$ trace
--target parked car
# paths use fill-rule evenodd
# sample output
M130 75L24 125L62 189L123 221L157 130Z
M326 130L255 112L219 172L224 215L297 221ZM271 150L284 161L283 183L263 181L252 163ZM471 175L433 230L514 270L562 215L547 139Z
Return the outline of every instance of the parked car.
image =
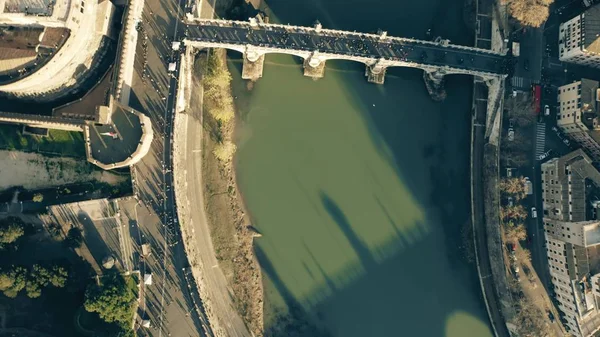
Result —
M549 116L550 114L550 109L549 105L545 105L544 108L544 112L545 116Z
M529 61L530 60L526 59L524 61L524 70L527 71L529 70Z
M551 129L553 129L551 130L558 133L558 128L555 126L554 125Z
M513 119L509 119L509 128L513 128L514 126Z
M514 205L513 198L509 196L507 199L508 206L512 207Z
M555 318L552 312L548 310L547 313L548 313L548 317L551 323L554 323L555 319Z
M568 146L570 146L570 142L568 138L564 138L563 141L564 144Z
M513 128L509 128L508 131L508 141L514 141L514 130Z
M528 177L524 177L523 180L524 180L525 188L527 195L532 195L533 193L533 187L531 182L529 178Z
M537 218L537 211L535 207L532 207L531 210L531 214L532 218L535 218L533 219Z

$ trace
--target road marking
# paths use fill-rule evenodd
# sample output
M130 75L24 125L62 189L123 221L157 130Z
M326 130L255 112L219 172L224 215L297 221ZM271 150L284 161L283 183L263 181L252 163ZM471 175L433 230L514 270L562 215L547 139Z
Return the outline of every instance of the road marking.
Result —
M537 123L536 126L536 135L535 154L536 158L545 153L545 123Z

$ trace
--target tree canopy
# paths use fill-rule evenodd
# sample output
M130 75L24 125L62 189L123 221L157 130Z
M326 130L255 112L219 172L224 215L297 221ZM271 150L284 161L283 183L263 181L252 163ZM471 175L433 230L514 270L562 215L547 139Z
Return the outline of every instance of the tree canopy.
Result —
M507 219L523 220L527 218L527 212L523 206L521 205L514 205L516 206L511 206L501 207L500 211L500 215L502 219L509 220Z
M525 185L525 179L521 177L513 177L511 178L505 178L501 179L498 186L503 193L508 194L514 196L517 201L525 198L526 194Z
M20 267L13 267L8 270L4 270L0 271L0 289L4 294L6 296L12 298L16 297L21 290L25 287L27 279L26 278L27 272L26 268Z
M224 141L223 143L217 144L214 150L213 149L213 153L216 157L218 159L224 162L228 162L228 161L232 160L234 154L236 150L236 146L230 141Z
M506 239L509 241L522 241L526 239L527 235L526 230L524 224L520 223L517 224L517 223L510 221L506 223L505 223L504 227Z
M231 75L228 70L226 65L223 61L225 58L222 50L214 50L209 53L206 63L201 62L200 67L204 69L203 88L204 86L204 102L209 113L219 122L227 122L234 117L234 108L233 99L230 91Z
M25 289L27 296L31 298L36 298L42 295L42 289L50 285L60 288L64 287L68 276L67 271L62 267L58 266L54 266L47 268L36 264L28 272L27 268L19 266L14 266L8 269L0 271L0 290L8 297L15 298L21 290Z
M128 290L124 280L121 276L115 273L107 275L102 279L101 285L92 284L86 289L84 307L89 312L96 312L105 322L114 322L118 323L122 326L126 326L131 323L132 315L132 310L135 299L134 294Z
M82 245L83 239L83 235L81 229L80 229L76 227L73 227L68 231L67 236L64 242L68 247L74 248L78 248Z
M43 194L41 193L38 193L34 194L34 195L32 199L35 202L42 202L44 198Z
M15 217L8 217L0 221L0 248L3 248L10 244L14 243L19 238L24 235L24 224L19 218Z
M508 10L511 16L524 26L539 27L546 21L549 15L549 7L555 0L502 0L503 3L508 5Z

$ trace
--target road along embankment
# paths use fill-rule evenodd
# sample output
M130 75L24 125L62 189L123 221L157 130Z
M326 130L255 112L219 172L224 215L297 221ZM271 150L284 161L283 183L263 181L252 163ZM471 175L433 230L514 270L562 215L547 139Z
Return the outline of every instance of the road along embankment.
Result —
M213 182L204 180L205 157L214 157L204 144L204 140L210 132L204 132L206 127L203 116L203 88L201 76L196 74L184 80L184 92L193 92L185 110L176 114L174 124L174 134L173 171L175 179L175 193L177 201L177 209L185 248L191 266L192 274L197 282L209 321L215 336L220 337L252 336L239 312L241 304L251 306L252 303L240 303L237 290L229 272L225 271L223 266L232 261L224 261L219 255L220 250L214 243L214 227L223 223L211 223L212 217L207 216L207 210L211 210L212 199L207 191ZM190 52L183 60L186 70L193 71L194 56ZM229 246L236 251L241 251L237 245L237 236L226 238ZM262 315L249 322L255 328L255 322L259 322L262 328ZM260 302L253 302L262 309L262 292ZM260 334L261 330L253 329Z

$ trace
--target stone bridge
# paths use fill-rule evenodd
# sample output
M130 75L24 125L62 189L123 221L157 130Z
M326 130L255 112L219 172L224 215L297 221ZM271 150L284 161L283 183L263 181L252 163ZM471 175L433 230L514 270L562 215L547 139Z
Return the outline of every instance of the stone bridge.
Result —
M450 74L463 74L477 76L487 80L504 80L507 66L504 56L489 50L450 44L448 40L438 38L434 41L425 41L405 38L389 37L383 30L376 34L369 34L327 29L323 29L319 23L312 27L303 27L264 23L252 17L249 22L218 20L197 20L187 23L185 45L198 48L224 48L238 51L244 54L244 67L242 77L246 79L256 79L262 76L262 68L265 53L280 53L298 56L304 59L304 75L320 79L324 74L326 60L349 60L363 63L367 66L365 74L370 82L383 84L386 70L390 67L410 67L424 70L424 77L431 92L431 86L439 88L442 84L444 76Z

